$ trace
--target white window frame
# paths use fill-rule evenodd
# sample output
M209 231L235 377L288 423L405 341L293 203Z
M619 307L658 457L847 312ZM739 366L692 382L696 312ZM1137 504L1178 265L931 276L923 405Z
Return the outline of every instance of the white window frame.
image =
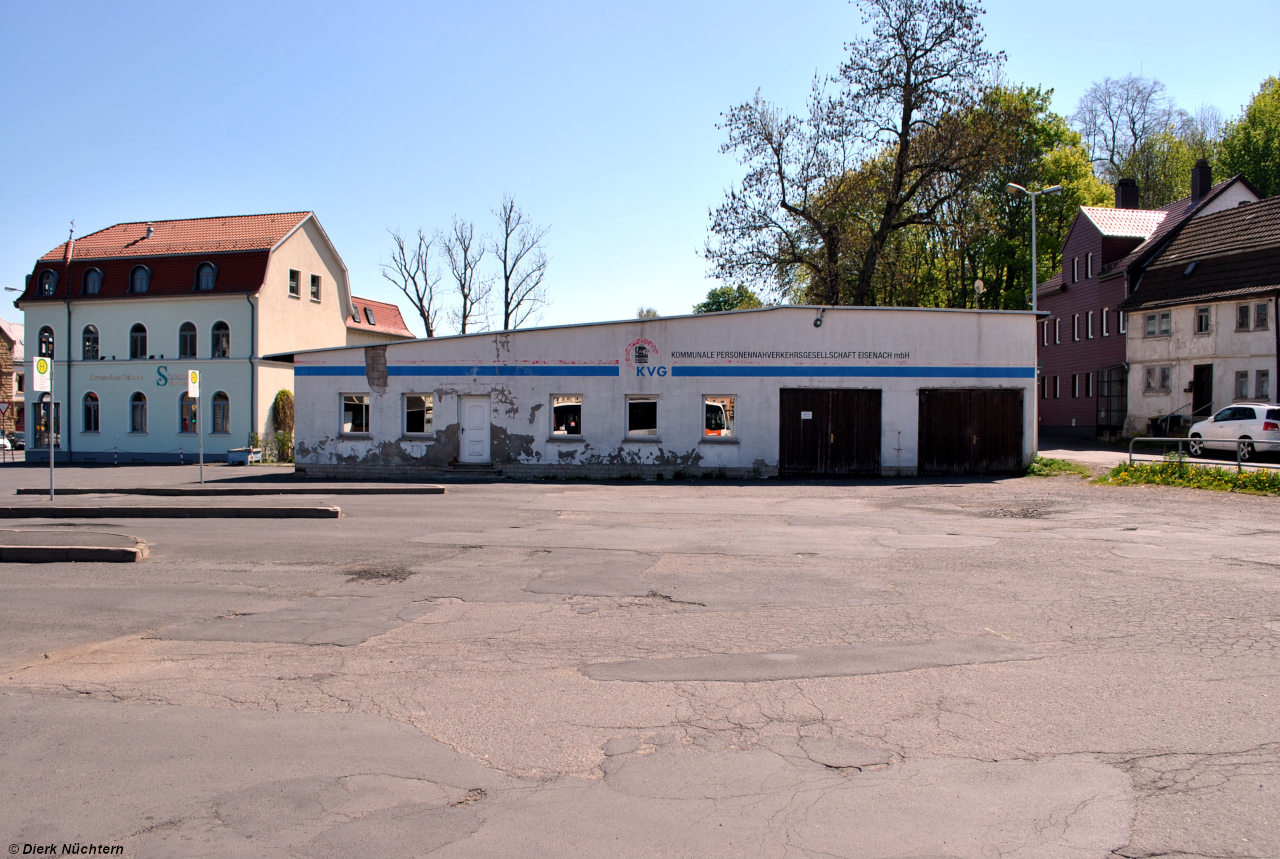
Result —
M1053 375L1053 399L1060 399L1060 377L1057 375Z
M1094 384L1093 379L1094 375L1092 371L1085 374L1085 398L1094 398Z
M1079 257L1072 257L1072 283L1079 283Z
M1212 330L1212 308L1208 306L1200 306L1195 308L1195 336L1202 336L1211 334Z
M1086 335L1087 339L1094 339L1094 311L1091 310L1086 313Z
M1269 370L1262 369L1255 371L1255 399L1264 403L1270 401L1270 374Z
M734 394L704 394L701 399L702 411L700 441L716 443L736 443L738 439L736 428L736 409L738 396ZM726 414L726 429L722 431L720 435L710 435L706 423L706 410L708 405L722 405L716 401L729 400L729 410L733 415Z
M1049 345L1049 320L1046 319L1042 324L1043 330L1042 345L1047 346Z
M625 400L626 412L624 418L625 439L629 441L652 442L660 441L659 431L660 427L659 402L659 394L627 394ZM636 402L650 402L654 402L655 414L654 426L652 430L645 429L638 433L633 431L630 424L631 403Z
M1109 336L1109 307L1103 307L1101 314L1101 333L1104 338Z
M1127 333L1127 312L1123 311L1118 311L1118 332L1123 335Z
M288 295L293 298L300 298L301 271L290 269L288 271Z
M322 279L321 275L311 274L310 277L309 289L310 301L318 303L322 302Z
M341 392L339 396L339 437L353 437L362 438L371 436L371 394L367 392ZM362 398L364 402L365 422L366 426L363 430L345 429L345 420L347 401L347 397Z
M1247 304L1240 304L1236 306L1236 315L1235 330L1239 332L1250 331L1251 307Z
M1072 398L1075 399L1079 398L1080 392L1079 380L1080 374L1076 373L1072 373Z
M1269 302L1255 303L1254 310L1254 325L1253 330L1269 330Z
M405 392L401 398L401 431L403 437L412 438L422 438L433 437L435 433L434 424L434 393L416 392ZM425 401L425 409L424 426L429 428L419 431L410 431L408 427L408 418L409 414L408 401L410 397L422 397Z
M1056 318L1054 320L1054 344L1056 345L1060 344L1060 319Z
M1080 338L1080 314L1078 313L1073 314L1073 342L1079 342Z
M1088 252L1086 256L1086 280L1092 279L1093 275L1092 258L1093 260L1093 252Z
M1233 398L1237 401L1249 399L1249 371L1235 371L1235 383L1233 387Z
M551 395L550 401L551 407L549 437L556 441L581 441L583 437L583 428L584 420L582 413L585 406L585 396L580 393L557 393ZM579 412L579 425L576 433L564 432L556 432L556 416L555 411L558 399L567 400L560 405L577 405Z

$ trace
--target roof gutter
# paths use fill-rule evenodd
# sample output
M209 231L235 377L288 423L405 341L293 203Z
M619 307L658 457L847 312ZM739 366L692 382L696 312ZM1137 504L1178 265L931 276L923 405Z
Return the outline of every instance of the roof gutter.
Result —
M250 391L251 433L258 433L257 413L255 360L257 340L256 321L256 306L253 301L253 293L246 293L245 297L249 305L251 313L251 329L249 362L250 376Z

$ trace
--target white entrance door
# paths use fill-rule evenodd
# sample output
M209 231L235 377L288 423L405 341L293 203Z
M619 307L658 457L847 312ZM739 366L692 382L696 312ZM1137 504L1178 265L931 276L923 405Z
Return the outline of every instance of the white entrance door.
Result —
M490 397L460 396L461 424L460 452L459 461L466 463L486 463L490 461Z

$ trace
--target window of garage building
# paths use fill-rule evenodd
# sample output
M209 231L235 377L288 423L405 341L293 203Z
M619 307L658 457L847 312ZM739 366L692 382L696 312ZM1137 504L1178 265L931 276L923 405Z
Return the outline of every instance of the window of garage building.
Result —
M370 431L370 396L366 394L343 394L342 399L342 435L368 435Z
M1258 370L1255 374L1255 399L1265 403L1270 397L1269 374L1269 370Z
M626 434L629 439L650 441L656 439L658 435L658 397L654 395L628 395L627 400L627 423Z
M406 394L403 399L404 409L404 424L403 431L406 436L426 435L434 433L434 413L433 394Z
M582 434L582 412L583 396L578 394L560 394L552 396L552 436L563 438L580 438Z
M736 441L735 419L736 405L736 396L712 395L703 397L704 426L703 431L703 439L728 441L732 440Z
M1237 371L1235 374L1235 391L1234 398L1238 400L1248 399L1249 395L1249 371Z

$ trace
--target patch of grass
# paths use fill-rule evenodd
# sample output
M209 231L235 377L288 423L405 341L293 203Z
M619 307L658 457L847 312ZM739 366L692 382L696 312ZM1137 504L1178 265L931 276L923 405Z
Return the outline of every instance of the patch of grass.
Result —
M1090 476L1091 472L1086 466L1066 460L1036 456L1032 464L1027 469L1025 473L1029 476L1048 477L1063 474L1074 474L1084 477Z
M1119 464L1098 482L1118 485L1147 484L1185 487L1221 491L1271 495L1280 494L1280 473L1268 470L1246 471L1240 473L1220 467L1207 467L1188 465L1174 460L1168 462Z

